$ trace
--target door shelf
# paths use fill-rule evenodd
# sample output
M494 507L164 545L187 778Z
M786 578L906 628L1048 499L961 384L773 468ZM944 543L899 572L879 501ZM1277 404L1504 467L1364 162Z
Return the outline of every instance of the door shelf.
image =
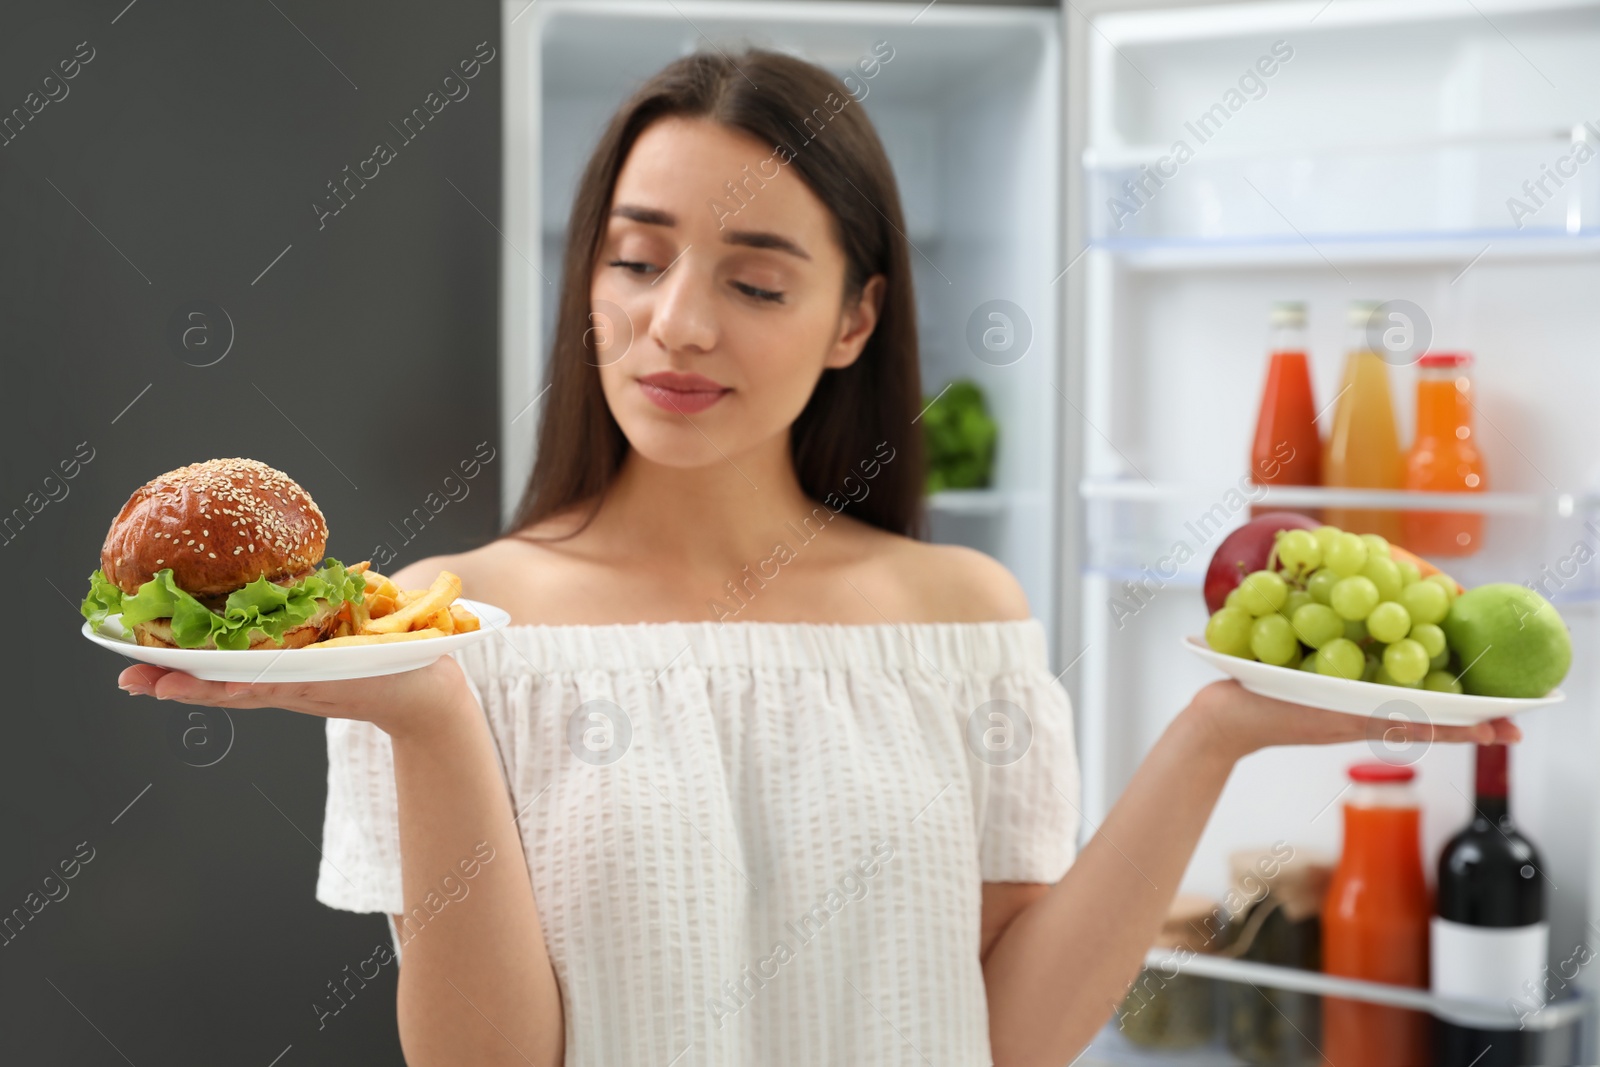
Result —
M1540 1007L1528 1003L1529 1011L1519 1014L1509 1003L1442 996L1428 990L1349 978L1293 968L1154 948L1146 955L1145 967L1167 974L1176 972L1291 991L1331 996L1420 1011L1483 1029L1509 1029L1554 1030L1596 1017L1596 994L1574 988L1573 994Z
M1369 233L1255 234L1207 237L1145 237L1103 238L1090 242L1089 249L1111 255L1119 265L1136 272L1161 272L1206 269L1255 269L1275 267L1335 268L1339 265L1360 267L1390 265L1449 265L1462 272L1466 267L1535 260L1558 260L1600 256L1600 237L1589 231L1572 235L1556 228L1522 230L1422 231L1407 233Z
M1558 517L1565 518L1600 511L1600 496L1590 493L1533 493L1513 492L1453 493L1312 486L1263 486L1264 492L1253 503L1259 506L1369 508L1408 511L1440 511ZM1211 485L1160 483L1113 478L1089 478L1080 483L1079 492L1084 501L1158 504L1220 500L1229 492L1241 493L1238 485Z
M929 509L934 513L957 516L999 516L1011 511L1032 507L1044 507L1047 503L1046 493L1037 491L985 488L946 490L931 494L927 499Z
M1490 150L1511 146L1567 146L1589 135L1580 124L1550 123L1542 125L1421 134L1389 139L1346 139L1287 141L1280 139L1239 140L1207 146L1207 159L1264 159L1283 165L1305 157L1364 155L1412 155L1443 150ZM1170 142L1112 142L1084 147L1081 167L1088 174L1117 173L1136 170L1143 165L1153 165L1173 152Z
M1006 493L992 489L962 489L941 491L928 496L928 506L930 510L947 514L967 516L988 516L1000 514L1007 506Z

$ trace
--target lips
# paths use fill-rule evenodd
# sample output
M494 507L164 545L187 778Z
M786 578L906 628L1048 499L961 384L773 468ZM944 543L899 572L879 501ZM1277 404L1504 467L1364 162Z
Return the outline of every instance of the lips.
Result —
M641 389L650 401L665 410L689 414L706 410L732 390L702 375L671 372L658 372L638 379Z

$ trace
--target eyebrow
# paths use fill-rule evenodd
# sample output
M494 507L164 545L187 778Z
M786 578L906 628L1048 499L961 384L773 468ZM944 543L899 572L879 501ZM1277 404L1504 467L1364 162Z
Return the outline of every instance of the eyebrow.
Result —
M810 255L795 241L780 234L766 231L730 230L724 232L723 243L785 252L802 259L811 260ZM622 204L611 209L610 216L625 218L645 224L670 227L678 225L676 216L663 210L634 205Z

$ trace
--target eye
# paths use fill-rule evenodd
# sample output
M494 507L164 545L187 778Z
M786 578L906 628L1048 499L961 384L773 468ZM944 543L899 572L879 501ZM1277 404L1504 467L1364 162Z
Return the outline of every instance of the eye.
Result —
M619 260L609 261L608 266L621 268L631 273L642 275L654 269L652 265L641 261Z
M746 295L765 302L779 303L783 302L784 296L782 292L767 290L739 282L733 282L734 287Z

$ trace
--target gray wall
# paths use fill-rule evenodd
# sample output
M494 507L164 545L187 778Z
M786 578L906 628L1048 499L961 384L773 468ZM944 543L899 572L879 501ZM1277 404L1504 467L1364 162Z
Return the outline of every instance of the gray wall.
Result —
M0 552L11 594L0 624L5 690L0 760L0 917L24 909L0 941L0 1063L260 1065L399 1063L391 966L320 1027L314 1004L344 967L362 964L388 932L382 916L336 912L314 901L326 773L322 721L275 710L235 712L183 737L187 708L124 695L113 684L124 660L81 639L77 609L109 522L133 489L157 473L208 457L253 456L286 471L312 492L331 524L330 554L350 563L390 548L396 563L468 547L494 536L498 506L495 463L434 515L447 476L495 433L497 266L500 167L498 55L407 144L393 128L483 42L499 49L498 11L491 1L311 4L310 0L33 2L9 5L0 39L0 116L22 108L0 140L0 314L6 411L0 422ZM382 140L396 155L338 214L318 220L327 182L361 166ZM73 879L58 877L86 841Z

